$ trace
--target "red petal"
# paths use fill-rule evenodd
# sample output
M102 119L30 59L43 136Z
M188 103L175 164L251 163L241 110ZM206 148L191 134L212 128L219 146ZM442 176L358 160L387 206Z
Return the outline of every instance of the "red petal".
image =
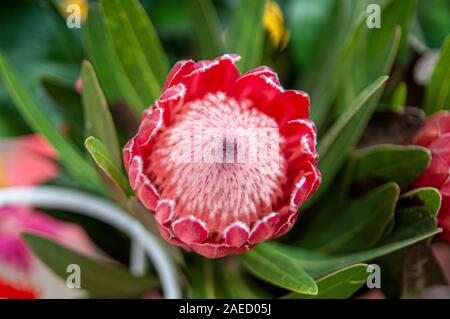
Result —
M314 193L320 185L321 177L320 173L315 165L309 162L307 162L304 168L298 175L292 188L290 200L290 204L293 209L296 209Z
M291 120L303 118L307 118L309 115L309 107L310 103L309 96L305 92L298 90L285 90L276 98L267 110L266 113L276 119L277 122L281 128L285 125Z
M151 210L155 210L160 197L156 188L151 182L144 174L140 174L138 178L138 184L136 190L138 197L142 203L147 209Z
M270 238L273 234L276 226L280 219L279 213L272 213L257 221L250 232L249 243L255 244Z
M228 92L236 80L239 76L239 70L236 68L235 63L239 58L238 56L226 54L213 60L209 60L199 61L189 68L189 73L183 75L177 78L177 82L185 84L187 90L185 100L189 101L203 97L207 93L211 93L219 91Z
M174 235L184 243L188 245L194 243L201 243L205 241L208 235L208 230L206 225L204 222L192 215L182 217L177 220L173 223L172 222L172 227Z
M225 241L227 245L235 247L239 247L243 245L247 240L249 236L249 230L248 226L244 223L239 221L232 224L225 229L224 232Z
M143 170L143 162L141 157L139 156L134 156L131 161L128 171L129 178L130 184L134 191L137 188L138 184L138 177L142 174Z
M173 200L161 199L158 203L156 208L155 217L159 224L164 224L168 222L173 219L174 215L175 206L175 202Z
M412 144L424 146L427 146L440 136L443 134L450 132L450 112L439 112L434 115L427 120L424 125L419 131L407 144Z
M181 242L179 239L175 238L170 229L169 229L165 226L162 225L158 223L156 223L158 229L162 237L168 242L174 244L187 250L187 251L191 251L190 247Z
M190 245L190 246L194 251L208 258L220 258L226 256L235 252L236 251L236 247L232 247L221 244L204 243L202 244L194 243Z
M143 170L143 159L139 156L134 156L131 161L128 171L129 180L131 186L136 193L138 198L147 209L151 210L155 210L157 204L160 198L158 192L155 187L144 173Z
M164 111L164 121L166 125L170 125L173 114L177 112L183 103L186 92L186 88L185 85L180 83L176 85L172 86L163 92L159 99L155 102L155 106L162 108Z
M131 160L133 156L133 150L134 142L134 138L133 138L129 140L123 148L122 155L123 153L123 158L125 170L128 172L129 167Z
M149 109L144 112L144 117L138 131L137 138L137 142L142 146L146 145L156 134L161 127L163 123L163 109L158 107L154 107Z
M418 177L411 186L411 188L421 187L425 186L426 187L434 187L439 189L443 186L444 182L448 179L450 174L449 167L448 163L442 158L438 155L434 154L431 161L430 165L421 176Z
M179 83L183 76L184 76L190 72L195 64L195 62L191 60L183 60L176 63L169 72L167 76L162 90L164 91L170 87L175 85Z
M259 68L250 71L240 77L236 82L230 94L239 100L249 100L254 103L252 104L260 110L265 113L270 105L279 95L283 90L277 78L275 73L268 68Z
M279 237L283 235L289 231L292 228L296 221L298 217L298 215L297 211L291 211L291 213L287 214L281 218L279 227L274 234L273 237Z
M311 120L305 119L296 119L288 122L282 131L282 133L286 140L286 145L285 150L288 161L291 165L295 161L303 161L308 160L312 162L316 162L318 158L318 155L316 151L316 129L315 125Z
M439 138L430 144L428 147L434 156L437 155L445 161L447 162L450 171L450 133L445 133L447 134L444 134Z

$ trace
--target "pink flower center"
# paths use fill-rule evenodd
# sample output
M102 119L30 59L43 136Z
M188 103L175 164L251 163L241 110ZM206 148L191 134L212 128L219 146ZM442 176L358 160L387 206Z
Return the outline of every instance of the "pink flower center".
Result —
M149 166L147 172L160 192L162 198L172 200L176 203L175 214L178 217L193 215L207 223L209 229L221 232L233 222L240 221L250 226L256 221L271 213L279 198L283 196L282 188L285 181L287 164L282 150L285 142L283 138L278 132L278 125L274 120L251 106L249 101L239 102L219 92L214 94L207 94L204 98L186 103L174 117L172 124L156 137L154 148L149 157Z

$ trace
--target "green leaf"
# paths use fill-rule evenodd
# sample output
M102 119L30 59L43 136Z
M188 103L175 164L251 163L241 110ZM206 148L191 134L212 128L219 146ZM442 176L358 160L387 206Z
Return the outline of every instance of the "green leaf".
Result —
M85 146L96 163L100 168L114 183L117 186L127 195L132 195L133 193L127 180L122 173L121 169L118 166L114 160L108 148L99 140L92 136L89 136L85 142Z
M407 202L411 203L415 206L422 205L430 210L431 213L436 216L441 206L441 194L437 189L429 187L425 187L421 188L418 188L403 194L400 198L401 202Z
M192 21L195 30L195 34L198 41L199 56L204 59L210 59L218 56L223 53L223 45L221 42L221 28L220 21L213 3L211 0L189 0L189 5L191 13Z
M312 66L306 80L306 91L310 93L311 97L311 116L320 131L326 122L331 112L332 103L336 96L339 82L343 77L340 72L341 64L345 53L365 15L364 12L367 5L366 1L353 1L339 0L334 2L333 7L328 12L324 26L321 31L313 51L315 58L311 61Z
M225 263L221 269L222 273L227 273L227 280L224 281L224 285L227 292L227 297L233 299L249 299L270 298L271 296L266 292L258 286L252 284L248 274L246 274L239 266L241 265L235 265L235 267L229 264Z
M403 209L396 212L395 221L395 227L388 237L379 242L376 247L370 249L348 254L337 254L329 255L306 249L274 242L268 242L261 244L255 248L274 251L294 260L296 264L304 269L308 274L314 278L318 278L347 266L357 263L368 262L374 259L399 250L433 236L441 232L437 225L435 217L427 208L421 207L412 207L414 208Z
M107 149L109 150L116 165L120 165L121 161L121 154L117 137L115 126L105 98L97 80L93 67L89 62L85 61L84 60L81 73L83 86L82 87L82 95L85 123L86 136L93 136L104 142Z
M140 297L146 292L157 287L157 279L148 276L142 277L136 277L132 275L123 267L114 265L109 265L82 255L61 245L50 239L42 236L30 233L23 233L22 237L33 252L40 259L57 275L64 280L68 278L67 266L71 264L75 264L79 266L81 271L81 288L86 290L90 293L91 297L102 298L131 298Z
M240 257L240 259L247 268L255 275L261 279L283 288L302 294L315 295L317 294L317 286L314 280L300 267L290 258L286 255L284 255L269 247L260 245L251 250L251 251Z
M401 82L396 88L391 99L390 104L390 109L393 110L400 110L406 105L407 93L407 87L405 83L406 82Z
M22 115L29 125L37 132L43 135L55 148L58 152L60 160L67 170L76 180L79 185L87 189L97 191L101 190L101 185L97 174L94 169L77 151L74 145L64 137L58 128L53 125L45 114L41 111L41 107L37 105L19 80L14 72L3 56L0 52L0 68L1 74L10 94Z
M109 102L115 102L124 100L131 108L137 116L140 116L143 109L147 106L148 102L141 99L127 76L121 64L114 47L111 36L108 31L103 13L100 10L97 3L90 3L88 19L82 29L84 45L88 59L90 60L94 67L100 83Z
M448 36L445 41L441 49L439 59L436 64L425 94L425 102L424 109L427 114L431 114L441 110L450 110L450 36Z
M361 198L352 201L348 207L344 208L342 213L336 212L335 216L336 220L332 223L323 224L308 228L306 232L302 234L299 245L311 249L325 253L341 253L357 251L373 247L381 238L386 228L393 217L396 203L401 189L396 184L391 182L377 188Z
M311 70L317 71L314 61L318 53L316 49L320 38L327 35L332 40L332 35L336 37L336 32L334 34L322 32L324 25L329 22L329 13L334 5L338 4L338 1L326 0L318 0L314 1L306 0L287 1L284 11L286 15L288 26L291 31L290 48L293 50L292 59L300 65L302 69L307 71ZM335 31L342 32L342 28Z
M387 1L377 1L381 8L381 28L367 28L367 18L365 17L359 21L359 25L344 54L340 63L340 75L348 77L348 81L339 81L336 112L339 114L345 111L358 93L374 79L385 74L389 75L398 52L403 55L407 38L409 26L415 11L416 0L405 0L401 1L389 0ZM396 61L401 64L399 60Z
M69 134L73 141L78 145L82 145L84 138L83 128L81 123L83 123L82 105L80 95L75 90L73 84L53 77L43 77L41 83L47 93L53 100L64 119L64 123L69 125Z
M235 53L241 56L240 68L243 73L257 66L261 63L263 48L264 33L263 24L263 16L265 0L254 0L252 1L240 1L236 9L234 16L234 20L230 30L229 49L230 52Z
M106 18L107 26L110 32L117 54L124 69L125 73L135 88L140 98L146 105L149 105L160 96L161 87L168 72L168 62L157 34L150 20L145 11L140 4L138 0L102 0L101 5Z
M442 44L449 33L450 27L450 3L446 0L419 0L419 3L417 11L418 23L417 23L422 31L423 35L426 39L427 46L431 48L439 48ZM425 38L421 41L424 42Z
M290 293L282 298L286 299L345 299L350 297L365 284L367 279L370 274L367 270L367 264L357 264L339 270L323 277L317 280L318 294L314 296L294 293Z
M320 187L317 192L313 195L313 200L321 195L328 187L348 156L352 148L358 140L366 124L374 110L375 104L371 97L381 88L388 78L387 76L382 76L370 85L357 96L352 105L334 124L322 139L319 140L318 151L320 156L319 169L322 174L322 182Z
M399 184L400 187L404 187L411 182L423 172L428 167L430 160L430 154L428 149L418 146L382 145L375 146L356 151L355 156L355 177L356 182L370 179L382 182L393 181Z
M188 269L189 281L189 298L201 299L205 298L206 299L225 298L224 292L225 292L223 285L224 284L217 270L218 265L217 260L207 259L198 259L191 262L192 267Z

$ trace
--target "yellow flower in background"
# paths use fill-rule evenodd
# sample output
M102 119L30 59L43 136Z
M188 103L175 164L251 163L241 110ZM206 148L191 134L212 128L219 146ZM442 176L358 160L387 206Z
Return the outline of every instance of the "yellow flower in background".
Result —
M263 17L263 23L265 28L274 47L281 50L285 48L289 40L290 36L290 32L285 28L284 21L284 17L281 9L275 0L267 0L265 4L264 12Z
M88 1L86 0L64 0L60 2L59 7L60 14L67 18L72 12L68 11L67 9L69 5L77 5L80 9L81 18L81 22L83 22L86 20L88 13Z

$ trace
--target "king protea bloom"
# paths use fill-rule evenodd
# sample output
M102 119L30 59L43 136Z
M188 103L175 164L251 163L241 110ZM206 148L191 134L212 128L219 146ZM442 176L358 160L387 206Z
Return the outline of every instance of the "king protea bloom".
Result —
M428 119L425 124L413 138L409 143L423 146L429 149L432 158L429 166L422 175L417 178L411 186L412 188L421 187L432 187L436 188L440 191L442 198L442 203L438 215L438 225L443 228L442 238L450 243L450 112L439 112Z
M282 235L288 231L296 221L298 207L319 187L321 177L317 168L316 131L314 123L309 118L309 97L305 92L294 90L284 90L272 69L262 66L241 75L235 65L239 56L227 54L212 60L198 61L184 60L177 63L168 74L159 99L145 111L138 132L124 147L124 160L131 186L144 206L155 213L155 218L161 234L167 241L211 258L246 252L259 242Z

